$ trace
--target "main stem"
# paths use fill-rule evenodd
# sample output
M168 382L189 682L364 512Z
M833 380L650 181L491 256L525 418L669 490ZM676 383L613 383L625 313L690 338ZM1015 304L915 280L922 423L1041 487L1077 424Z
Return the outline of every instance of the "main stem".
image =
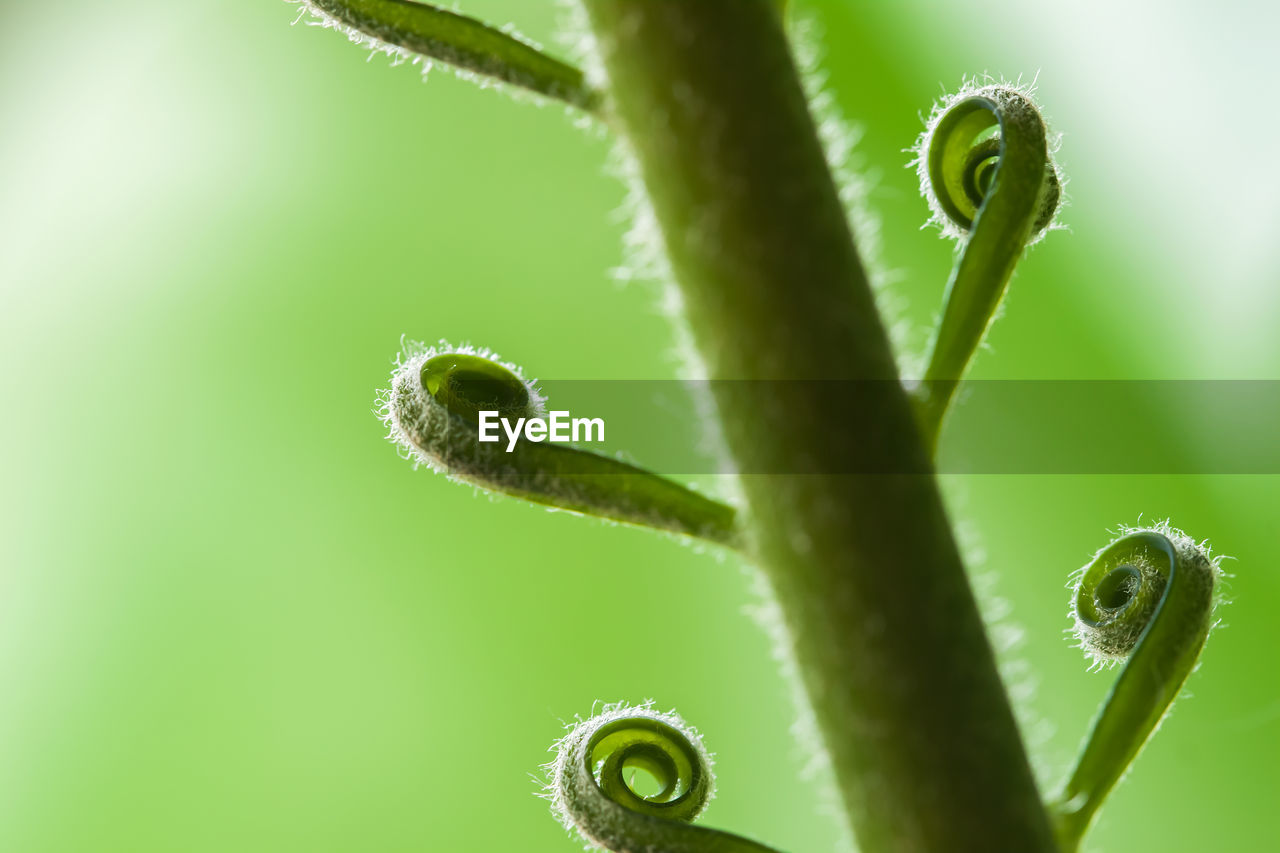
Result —
M611 118L627 140L656 213L697 346L712 379L769 380L712 383L726 441L740 471L769 473L742 476L752 548L784 613L790 646L858 840L865 851L1050 851L1055 846L917 428L864 274L772 0L584 0L609 80ZM835 408L831 384L802 380L853 380L840 386L857 404Z

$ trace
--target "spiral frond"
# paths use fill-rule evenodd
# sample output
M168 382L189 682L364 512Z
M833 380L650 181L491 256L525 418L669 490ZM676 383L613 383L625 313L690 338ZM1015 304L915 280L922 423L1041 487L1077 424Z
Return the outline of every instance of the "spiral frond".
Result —
M1101 708L1071 776L1051 808L1063 851L1075 850L1102 803L1161 722L1197 662L1213 622L1215 592L1221 572L1219 561L1206 546L1166 523L1147 528L1123 528L1121 536L1104 548L1078 574L1072 597L1072 614L1077 638L1086 655L1098 666L1124 663L1124 667Z
M554 813L569 830L576 831L588 845L605 850L662 853L777 853L770 848L732 834L690 825L702 812L715 791L711 757L697 732L674 713L659 713L648 705L635 707L620 704L606 706L601 714L577 723L555 746L556 758L549 766L548 796ZM653 794L639 793L632 780L638 771L646 773L656 785Z
M931 211L931 220L947 238L966 240L989 193L994 190L996 174L1006 153L1017 155L1008 144L1011 139L1045 140L1045 161L1036 194L1035 214L1026 246L1036 242L1053 226L1062 201L1062 181L1051 155L1057 146L1033 98L1033 89L1005 83L977 85L967 82L960 90L936 103L915 148L914 162L922 191Z
M1078 572L1072 595L1073 632L1085 654L1098 666L1114 666L1128 659L1162 603L1172 569L1163 549L1151 549L1149 537L1161 537L1170 544L1176 557L1174 564L1184 567L1190 581L1199 586L1198 598L1211 601L1218 572L1218 561L1207 549L1165 522L1152 528L1122 528L1122 537L1101 550L1088 565Z
M936 107L917 145L915 164L935 222L945 235L959 240L960 252L945 290L942 313L931 344L923 381L916 392L919 420L927 441L934 444L959 383L997 313L1013 272L1025 249L1051 228L1062 197L1062 183L1050 156L1050 139L1045 123L1028 91L1006 84L968 86Z
M514 439L514 444L479 441L478 418L480 410L499 412L499 417L511 419L542 417L547 402L517 366L503 361L491 351L443 344L432 348L411 343L393 371L391 387L380 394L380 416L389 429L388 438L398 445L406 457L450 477L486 489L563 510L691 536L726 545L739 544L735 510L642 468L570 445Z

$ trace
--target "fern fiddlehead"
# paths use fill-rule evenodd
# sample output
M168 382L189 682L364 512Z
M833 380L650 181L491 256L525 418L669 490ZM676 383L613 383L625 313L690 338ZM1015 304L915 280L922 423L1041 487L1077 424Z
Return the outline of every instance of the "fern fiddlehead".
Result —
M678 715L655 712L651 707L607 706L602 713L579 723L556 745L557 756L550 766L549 794L553 810L568 829L576 830L586 843L609 851L648 851L652 853L777 853L771 848L725 832L690 825L710 800L714 787L711 760L699 736ZM647 797L637 792L626 773L647 772L657 784L658 790Z
M380 410L391 440L400 445L408 457L434 470L479 487L556 508L704 539L733 547L739 540L734 509L643 469L600 454L565 445L518 440L509 453L505 442L480 443L478 418L480 410L491 410L506 418L539 417L545 413L545 402L516 366L505 363L489 352L443 345L435 348L411 347L392 374L392 387L382 393Z
M599 107L600 95L586 83L583 71L542 52L539 48L513 35L462 14L414 0L299 0L303 7L328 27L343 31L352 39L389 54L442 62L463 74L501 82L590 112Z
M1070 776L1050 807L1060 847L1064 853L1075 851L1102 803L1159 724L1195 666L1210 629L1220 562L1208 550L1166 523L1149 529L1128 529L1081 570L1073 594L1074 629L1084 651L1099 665L1124 661L1124 667L1099 712Z
M996 313L1016 265L1026 247L1049 229L1061 198L1060 180L1050 158L1047 130L1039 111L1026 93L1005 84L964 89L937 108L918 144L917 166L922 189L944 234L960 240L963 246L946 287L942 316L932 341L925 374L916 396L921 427L929 443L934 444L955 390Z

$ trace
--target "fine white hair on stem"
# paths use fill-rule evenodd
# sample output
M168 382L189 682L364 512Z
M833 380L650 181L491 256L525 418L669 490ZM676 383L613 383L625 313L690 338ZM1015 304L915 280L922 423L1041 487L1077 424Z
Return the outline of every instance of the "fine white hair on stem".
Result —
M941 483L948 508L958 520L954 522L955 536L996 660L997 667L1028 751L1028 758L1038 779L1046 784L1057 770L1056 766L1042 759L1042 750L1054 733L1054 724L1038 710L1035 704L1039 683L1034 669L1025 656L1027 628L1015 619L1013 601L999 593L1001 573L992 566L977 525L962 518L969 497L961 477L944 477Z
M368 50L370 59L379 54L387 56L391 61L393 67L405 64L418 66L425 78L435 65L430 58L389 43L342 22L309 0L284 0L287 4L299 6L299 11L292 24L305 23L306 25L335 31L346 37L351 43ZM466 72L458 71L460 75L481 84L476 75L470 75Z
M811 15L799 15L792 21L791 34L796 62L833 178L837 186L861 261L876 300L876 305L902 369L909 360L911 327L903 318L907 307L901 295L892 289L892 284L901 276L899 272L888 269L883 260L881 224L869 201L876 189L877 177L863 165L857 153L857 145L864 131L844 118L826 72L822 67L824 31L819 20Z

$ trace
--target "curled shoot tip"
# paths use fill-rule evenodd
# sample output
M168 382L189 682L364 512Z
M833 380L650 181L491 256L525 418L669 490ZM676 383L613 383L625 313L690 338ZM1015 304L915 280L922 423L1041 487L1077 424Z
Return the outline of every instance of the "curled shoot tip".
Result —
M538 418L545 412L545 399L516 366L503 361L490 351L444 345L430 348L411 346L392 374L391 387L380 395L380 413L392 439L410 459L453 478L489 490L558 509L689 536L736 548L741 542L735 509L642 468L574 446L533 441L513 436L510 443L480 441L481 412L496 412L501 419Z
M1120 664L1124 666L1097 714L1070 776L1049 807L1060 846L1064 853L1075 852L1105 799L1159 725L1194 668L1211 628L1220 558L1166 522L1149 528L1125 528L1120 537L1105 547L1080 572L1072 594L1072 613L1080 646L1096 666Z
M944 235L957 238L961 249L945 289L942 313L931 343L925 374L916 392L918 418L926 440L933 448L958 385L996 314L1023 250L1051 228L1061 200L1061 181L1050 156L1050 142L1045 122L1027 91L1003 83L977 87L968 86L936 107L918 143L916 163L923 193Z
M661 851L665 853L778 853L768 847L729 833L691 825L711 799L715 787L711 759L698 734L675 713L659 713L649 706L631 707L622 704L606 706L602 713L577 724L555 745L556 757L550 766L548 793L555 815L593 848L612 851ZM633 783L638 771L650 776L652 792L644 793Z

